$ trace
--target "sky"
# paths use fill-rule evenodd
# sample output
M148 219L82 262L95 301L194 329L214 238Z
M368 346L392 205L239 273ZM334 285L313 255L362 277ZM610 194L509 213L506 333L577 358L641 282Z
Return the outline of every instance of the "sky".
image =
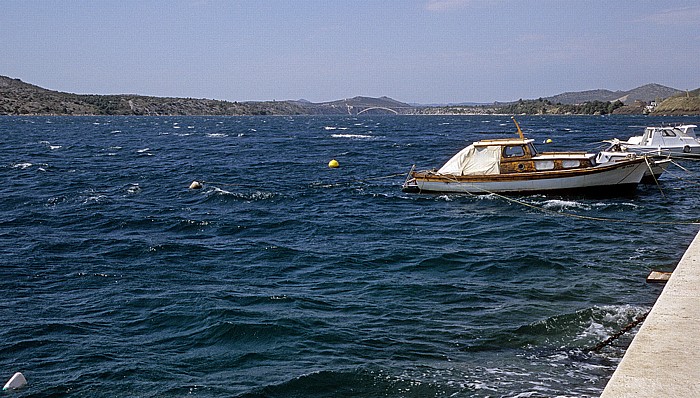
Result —
M628 90L651 82L683 90L700 88L700 3L696 0L344 0L88 0L0 0L0 74L53 90L85 94L131 94L243 101L303 99L318 102L361 96L387 96L400 101L423 104L508 101L551 96L565 92L597 89Z

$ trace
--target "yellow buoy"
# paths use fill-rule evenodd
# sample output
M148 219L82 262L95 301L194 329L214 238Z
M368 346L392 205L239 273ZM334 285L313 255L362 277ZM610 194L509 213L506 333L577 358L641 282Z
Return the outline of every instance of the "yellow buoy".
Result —
M339 166L339 164L337 160L333 159L328 163L328 167L331 168L338 168Z
M201 183L197 181L193 181L189 187L189 189L200 189L202 188L202 184Z
M554 141L550 138L547 138L544 142L544 143L549 144L553 142Z

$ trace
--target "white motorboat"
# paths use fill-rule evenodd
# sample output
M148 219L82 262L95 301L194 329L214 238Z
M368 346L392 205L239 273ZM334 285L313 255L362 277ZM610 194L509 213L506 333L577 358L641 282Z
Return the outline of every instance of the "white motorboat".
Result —
M644 131L643 135L630 137L627 141L620 142L627 151L634 152L640 154L650 154L678 156L687 156L700 155L700 144L694 130L698 126L689 124L674 126L646 127Z
M520 138L492 139L475 142L463 149L449 160L438 170L416 171L412 168L403 186L404 192L437 192L483 194L495 193L516 194L550 193L563 194L579 194L599 196L613 196L633 193L647 169L647 161L645 156L635 156L630 158L616 159L602 163L596 162L596 154L583 152L550 152L538 153L533 143L534 139L525 139L519 126L515 121Z

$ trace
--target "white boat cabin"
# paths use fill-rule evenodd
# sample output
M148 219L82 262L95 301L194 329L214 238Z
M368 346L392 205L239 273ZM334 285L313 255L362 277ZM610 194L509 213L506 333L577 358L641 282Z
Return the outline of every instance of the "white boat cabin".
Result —
M627 140L627 144L642 147L647 147L655 149L678 148L683 148L683 152L690 152L692 148L700 147L694 129L698 126L694 125L681 125L678 126L646 127L643 135L631 137ZM692 151L696 153L697 149Z

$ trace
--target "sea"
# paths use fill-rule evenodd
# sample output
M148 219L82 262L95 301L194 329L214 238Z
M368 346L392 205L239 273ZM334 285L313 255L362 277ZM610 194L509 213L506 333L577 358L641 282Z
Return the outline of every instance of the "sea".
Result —
M633 196L613 198L402 193L401 186L412 165L422 170L440 166L463 147L478 139L516 137L510 116L345 116L155 117L94 116L76 117L0 117L0 381L3 385L15 372L22 372L29 384L3 397L598 397L621 359L637 328L599 349L591 349L649 311L664 286L644 282L650 270L672 271L699 229L700 191L697 162L677 159L656 184L640 185ZM639 135L647 125L700 122L697 117L601 116L518 116L518 122L540 151L603 149L605 140ZM193 180L202 182L202 189L188 189ZM340 167L327 167L334 158Z

